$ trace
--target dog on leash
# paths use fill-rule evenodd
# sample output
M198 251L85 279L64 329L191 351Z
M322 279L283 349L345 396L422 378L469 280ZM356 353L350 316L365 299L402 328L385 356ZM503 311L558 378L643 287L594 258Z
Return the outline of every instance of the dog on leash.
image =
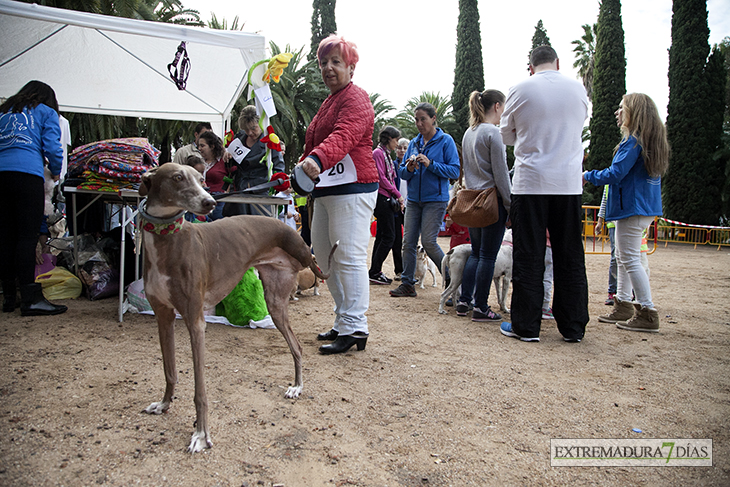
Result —
M512 229L506 229L501 246L496 259L493 277L493 280L498 301L501 310L507 313L511 313L506 304L506 299L512 277L513 251L512 242Z
M299 271L307 267L319 278L326 279L317 266L308 247L294 229L273 218L261 216L237 216L224 218L210 223L193 224L184 222L184 211L206 216L216 207L216 201L202 188L203 176L192 167L170 163L147 171L142 177L139 193L147 198L139 206L145 258L144 278L146 295L156 316L165 372L166 388L162 400L149 405L143 412L159 415L167 411L172 403L177 377L175 362L174 329L175 309L181 314L190 335L193 358L195 383L196 429L187 450L193 453L212 446L208 422L208 404L204 378L205 362L205 328L203 310L221 301L238 283L249 267L256 267L263 285L265 300L273 322L285 338L294 359L294 385L287 389L286 398L299 397L303 387L301 360L302 348L289 323L288 308L289 295Z
M425 278L426 272L430 273L433 279L433 283L432 287L436 287L437 285L435 273L436 271L436 265L428 256L424 248L420 244L417 248L416 265L416 269L414 277L420 284L420 289L425 289Z
M455 304L459 297L457 293L462 282L464 269L472 250L471 244L462 244L453 248L445 255L441 265L441 271L443 277L448 266L451 278L449 285L444 290L441 295L438 312L441 314L447 314L444 305L450 296Z
M311 269L307 268L302 270L298 273L295 285L290 295L290 299L293 301L299 301L297 295L301 295L303 291L313 288L312 296L319 296L319 281Z

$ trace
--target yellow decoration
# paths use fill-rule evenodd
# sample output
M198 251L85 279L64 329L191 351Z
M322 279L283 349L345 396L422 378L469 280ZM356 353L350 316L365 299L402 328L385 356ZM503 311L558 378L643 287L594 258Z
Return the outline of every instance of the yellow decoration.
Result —
M278 83L285 67L287 67L293 55L292 53L280 53L270 59L269 63L262 80L268 83L273 79L273 81Z
M270 139L272 143L276 144L280 143L280 140L278 136L274 133L273 133L269 135L269 139Z

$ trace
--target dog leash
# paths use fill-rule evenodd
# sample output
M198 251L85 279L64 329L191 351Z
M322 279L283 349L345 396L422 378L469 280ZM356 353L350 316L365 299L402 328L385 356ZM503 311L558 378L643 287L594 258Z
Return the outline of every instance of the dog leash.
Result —
M248 188L243 190L225 193L221 193L212 195L215 200L221 199L231 195L244 194L264 189L266 189L283 184L284 180L280 178L274 180Z

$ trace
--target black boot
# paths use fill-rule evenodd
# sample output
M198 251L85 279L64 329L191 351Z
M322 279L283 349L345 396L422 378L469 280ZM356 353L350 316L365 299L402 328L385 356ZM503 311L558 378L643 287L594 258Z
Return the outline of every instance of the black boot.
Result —
M64 305L55 305L47 301L44 296L40 282L21 286L21 316L33 316L54 315L64 313L68 308Z
M15 280L10 281L2 281L3 297L4 298L3 305L3 312L13 312L18 305L17 300L17 289Z
M355 334L343 336L344 335L339 335L332 344L324 345L319 347L319 352L323 354L337 354L347 352L353 345L357 345L357 350L361 351L365 349L369 335L361 332L354 333Z

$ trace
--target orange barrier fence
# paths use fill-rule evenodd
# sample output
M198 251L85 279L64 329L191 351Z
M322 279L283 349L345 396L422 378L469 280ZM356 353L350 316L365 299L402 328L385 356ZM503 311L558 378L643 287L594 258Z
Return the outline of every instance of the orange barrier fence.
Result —
M649 245L649 255L655 251L659 242L665 242L665 247L670 243L677 243L692 244L695 248L699 245L715 245L719 251L723 246L730 247L730 227L703 226L686 224L657 217L649 227L647 233L647 241ZM584 213L583 220L583 230L584 246L586 254L610 254L610 242L608 236L608 231L605 226L600 234L595 235L595 224L599 210L599 206L583 206Z
M586 254L611 254L611 248L608 232L608 228L604 225L601 233L595 234L595 224L600 207L596 206L583 206L584 215L583 218L583 230L584 248ZM647 230L647 242L649 247L648 254L656 252L658 241L656 229L659 221L656 217L654 221Z
M723 246L730 247L730 227L721 227L692 225L659 218L657 224L657 229L658 241L665 242L665 248L668 243L677 243L692 244L695 248L699 245L707 245L716 246L719 251Z

